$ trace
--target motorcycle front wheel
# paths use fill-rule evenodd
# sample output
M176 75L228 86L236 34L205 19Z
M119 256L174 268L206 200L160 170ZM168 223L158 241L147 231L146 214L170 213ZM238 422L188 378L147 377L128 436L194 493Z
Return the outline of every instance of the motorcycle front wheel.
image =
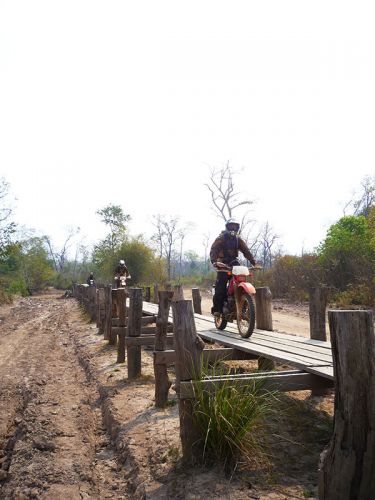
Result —
M220 330L224 330L225 329L227 325L227 321L222 314L219 316L214 316L214 323L216 328Z
M251 295L242 294L239 300L239 306L238 310L241 316L237 317L237 322L238 328L240 335L244 338L249 338L252 334L254 330L255 324L255 307L253 299Z

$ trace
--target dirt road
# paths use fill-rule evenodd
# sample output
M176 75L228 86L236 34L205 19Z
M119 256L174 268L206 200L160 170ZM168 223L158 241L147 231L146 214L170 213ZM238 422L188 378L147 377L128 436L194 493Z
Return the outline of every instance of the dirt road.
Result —
M257 466L241 469L229 480L218 467L187 468L180 459L179 419L176 395L171 389L168 407L161 410L154 407L153 351L142 350L142 376L135 381L128 381L126 363L116 364L116 349L102 338L94 324L90 324L74 299L61 299L59 294L51 293L26 299L18 299L13 305L0 307L0 498L20 500L33 499L135 499L222 500L244 500L250 498L261 500L316 498L318 458L330 435L327 417L319 411L333 408L332 400L310 399L310 391L300 391L296 397L288 397L286 407L293 409L293 414L280 417L277 441L272 446L272 474ZM284 305L281 311L286 317L290 314ZM169 374L173 381L174 375L172 367Z
M23 299L14 306L3 307L1 311L0 338L0 498L24 499L29 498L68 499L125 497L126 483L116 471L120 466L103 428L98 393L89 381L75 354L71 324L75 313L72 301L58 300L56 294L29 299Z

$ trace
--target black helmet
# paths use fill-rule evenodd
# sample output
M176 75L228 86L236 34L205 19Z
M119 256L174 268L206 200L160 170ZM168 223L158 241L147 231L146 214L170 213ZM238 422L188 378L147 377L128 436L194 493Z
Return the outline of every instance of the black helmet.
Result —
M234 235L238 233L240 229L240 224L236 219L232 218L226 221L225 227L227 231Z

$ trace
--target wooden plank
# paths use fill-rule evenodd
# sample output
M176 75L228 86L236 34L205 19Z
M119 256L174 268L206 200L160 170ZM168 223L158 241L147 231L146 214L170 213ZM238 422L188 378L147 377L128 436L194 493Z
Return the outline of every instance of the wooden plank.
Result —
M215 349L204 349L202 352L204 362L214 362L219 360L256 359L258 357L248 353L241 352L237 349L231 348L219 348ZM175 361L175 350L166 350L164 351L154 351L154 359L156 365L161 365L165 364L169 365L173 365Z
M247 374L247 376L223 378L217 377L209 379L204 379L199 382L205 391L209 392L213 392L219 387L225 384L235 387L243 387L250 386L254 383L260 383L263 390L270 391L275 390L285 392L303 390L308 390L324 386L325 388L333 384L329 381L326 381L320 377L312 374L301 371L289 371L285 373L281 372L268 372L252 374ZM180 382L180 399L195 398L194 382L192 381Z
M135 337L126 337L125 340L126 346L154 346L155 340L155 335L143 335L145 336ZM173 339L174 339L173 335L168 334L170 335L167 335L167 342L169 346L173 345Z
M286 353L282 351L259 345L249 341L246 342L242 339L240 340L229 335L219 334L215 331L199 332L199 335L204 339L212 340L230 347L235 347L241 350L262 356L279 362L293 365L303 369L307 366L317 364L317 359Z
M316 364L317 361L324 362L328 362L325 360L319 360L312 356L308 356L303 352L289 352L282 348L276 348L272 345L263 345L252 338L250 339L244 339L238 336L231 335L224 331L220 333L216 330L201 331L199 334L202 338L221 343L230 347L236 347L236 348L261 355L266 354L272 355L274 353L278 358L287 360L288 359L292 359L301 361L307 364Z

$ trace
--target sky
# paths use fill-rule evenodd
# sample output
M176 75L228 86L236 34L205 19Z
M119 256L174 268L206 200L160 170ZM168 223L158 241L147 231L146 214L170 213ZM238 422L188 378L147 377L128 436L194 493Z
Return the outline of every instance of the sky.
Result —
M375 9L374 2L316 1L188 1L37 1L0 0L0 176L10 182L16 222L51 237L57 246L63 242L70 226L79 226L86 245L102 239L106 230L95 211L111 203L118 204L131 216L130 233L152 235L152 216L157 214L176 215L195 226L185 237L184 248L203 254L203 235L209 233L212 241L224 225L213 213L207 186L211 169L229 165L237 172L236 186L245 198L253 200L251 216L259 225L269 222L285 252L297 254L315 249L324 238L329 227L343 215L343 207L360 187L363 177L375 175L375 32L373 28Z

